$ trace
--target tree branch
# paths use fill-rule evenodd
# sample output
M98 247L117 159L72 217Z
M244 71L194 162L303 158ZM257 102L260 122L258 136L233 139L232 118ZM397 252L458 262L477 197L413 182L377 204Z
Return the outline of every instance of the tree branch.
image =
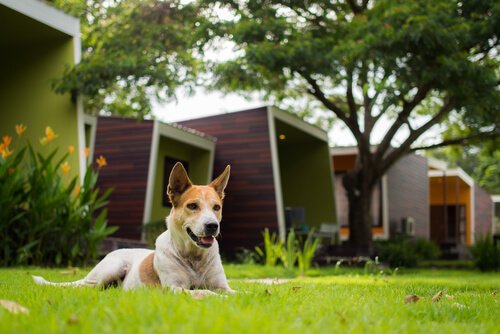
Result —
M390 144L394 136L401 127L407 120L409 116L413 110L427 95L431 88L431 84L424 84L419 88L412 101L408 102L404 101L403 104L403 108L392 125L387 132L382 141L378 146L375 155L375 163L380 163L390 146Z
M356 0L347 0L347 2L354 14L359 14L363 12L367 7L369 0L363 0L361 4L362 5L358 4Z
M354 123L353 121L345 111L332 101L328 99L315 80L308 75L299 71L296 72L303 77L307 81L311 87L308 91L308 93L317 98L326 108L330 110L340 119L344 122L351 131L357 141L359 145L366 145L363 135L360 130L356 120Z
M500 130L497 129L491 132L485 132L474 134L475 135L466 136L444 140L439 143L426 146L420 146L410 148L411 151L426 150L433 149L446 146L457 145L470 145L475 141L481 139L489 139L500 138Z
M389 153L382 162L376 162L381 164L381 170L380 168L381 175L384 175L395 162L399 159L406 154L411 151L411 145L417 139L424 133L436 124L454 108L454 99L448 99L436 114L428 121L423 125L415 130L411 130L409 135L405 141L397 148L396 148Z

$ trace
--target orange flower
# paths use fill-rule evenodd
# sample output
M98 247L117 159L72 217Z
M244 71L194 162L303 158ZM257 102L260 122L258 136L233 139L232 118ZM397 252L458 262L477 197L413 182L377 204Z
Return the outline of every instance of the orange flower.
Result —
M8 158L11 154L12 156L13 151L11 149L10 151L8 147L7 147L3 150L2 151L2 157L4 158Z
M75 193L77 196L80 195L81 191L81 186L79 185L77 185L75 189Z
M7 149L10 144L12 140L12 137L7 135L6 135L4 136L3 137L3 144L5 145L5 149L6 147Z
M16 132L18 135L19 136L20 136L26 131L27 127L23 124L22 123L15 126Z
M85 147L84 152L85 157L86 157L88 158L90 154L90 150L89 147Z
M51 127L47 126L45 130L45 136L47 140L48 143L59 136L53 131Z
M72 145L68 146L68 148L69 154L73 154L75 150L75 147Z
M2 154L6 148L4 143L0 143L0 154Z
M98 163L99 168L101 168L105 166L107 166L107 162L105 158L101 155L97 160L96 158L97 165Z
M67 161L65 162L61 165L61 168L64 174L68 174L71 168L68 162Z

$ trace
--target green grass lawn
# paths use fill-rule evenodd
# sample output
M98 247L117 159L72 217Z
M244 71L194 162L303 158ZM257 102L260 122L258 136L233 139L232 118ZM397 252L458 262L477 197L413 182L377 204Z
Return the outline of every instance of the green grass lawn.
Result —
M143 289L125 292L120 289L61 288L48 286L36 286L31 280L30 274L41 275L50 280L59 281L75 280L85 275L86 270L79 270L74 274L61 269L40 269L36 268L0 269L0 299L15 301L29 309L29 314L12 314L0 308L0 333L205 333L375 333L500 333L500 274L487 274L471 271L445 270L417 270L410 272L400 272L396 275L365 275L362 270L354 271L348 270L336 271L332 268L312 271L315 277L292 279L283 284L271 285L245 281L245 277L287 277L283 269L244 265L227 265L226 269L232 288L244 292L227 298L219 297L208 297L198 300L184 294L174 294L158 289ZM425 298L413 304L404 304L405 295L415 294ZM451 297L444 297L437 303L430 300L439 289Z

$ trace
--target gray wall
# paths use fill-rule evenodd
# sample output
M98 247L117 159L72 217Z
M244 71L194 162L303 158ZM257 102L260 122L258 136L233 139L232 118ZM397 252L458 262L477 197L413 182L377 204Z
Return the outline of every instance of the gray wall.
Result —
M388 193L388 203L390 234L392 236L396 233L400 232L402 218L410 216L415 219L415 235L430 239L429 210L429 187L427 158L415 154L411 154L399 160L387 173Z

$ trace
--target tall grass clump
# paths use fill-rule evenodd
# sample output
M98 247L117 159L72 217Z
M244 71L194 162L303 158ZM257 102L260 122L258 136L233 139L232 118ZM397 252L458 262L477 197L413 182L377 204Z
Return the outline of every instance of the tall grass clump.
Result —
M500 270L500 245L496 245L493 240L493 239L489 233L485 235L481 236L476 239L474 244L471 248L471 253L473 257L474 263L477 268L482 271L496 271Z
M268 229L265 229L263 233L264 244L264 248L255 247L255 250L258 257L262 259L266 266L274 266L280 264L291 273L295 267L298 267L300 276L304 276L311 267L317 249L319 245L319 239L314 237L314 230L311 230L304 240L297 236L294 230L290 230L285 241L280 240L276 233L270 233Z
M46 135L40 141L43 147L37 150L29 141L21 142L21 136L26 128L18 124L16 128L19 138L18 148L11 148L12 136L3 136L0 151L0 266L23 265L71 265L84 264L96 258L100 242L108 235L114 232L116 228L107 226L107 212L105 206L111 190L100 193L96 186L98 174L89 163L81 185L77 176L70 177L69 172L71 167L66 159L74 152L74 147L70 146L68 152L57 158L58 148L49 149L48 144L58 136L47 126ZM97 161L99 168L106 165L105 159L101 156Z

